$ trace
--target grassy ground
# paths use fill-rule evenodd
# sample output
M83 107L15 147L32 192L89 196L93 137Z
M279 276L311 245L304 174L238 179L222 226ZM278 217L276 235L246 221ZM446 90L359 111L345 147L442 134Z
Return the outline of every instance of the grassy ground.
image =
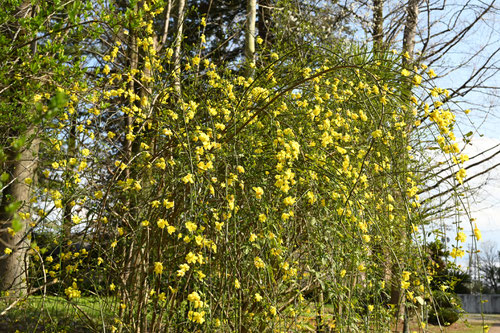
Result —
M99 331L99 327L92 327L90 323L97 323L109 320L107 313L101 312L101 300L94 297L81 297L70 301L62 297L50 296L31 296L26 300L17 304L14 308L10 309L4 316L0 316L0 332L6 333L19 331L22 332L56 332L63 331L79 333L80 332ZM9 305L5 303L0 303L0 313Z
M21 332L72 332L77 333L102 331L102 322L111 322L110 314L99 309L107 307L101 302L109 300L100 300L95 297L82 297L70 301L61 297L49 296L45 297L37 296L31 296L26 301L19 303L5 315L0 317L0 333ZM459 321L448 327L428 326L426 332L433 333L442 332L481 333L489 331L483 329L483 325L490 327L489 333L500 333L500 315L484 315L484 324L481 314L466 314ZM315 332L316 320L315 309L311 309L301 314L301 330ZM332 308L325 306L325 326L334 332ZM410 325L410 332L422 332L414 320ZM0 302L0 313L10 304Z
M488 332L488 327L490 333L500 332L500 314L484 314L484 324L481 314L465 314L460 320L448 327L441 327L433 325L428 325L426 332L433 333L439 332L472 333L479 333ZM416 324L413 322L410 331L415 331L419 332ZM483 330L483 325L487 326L487 328Z

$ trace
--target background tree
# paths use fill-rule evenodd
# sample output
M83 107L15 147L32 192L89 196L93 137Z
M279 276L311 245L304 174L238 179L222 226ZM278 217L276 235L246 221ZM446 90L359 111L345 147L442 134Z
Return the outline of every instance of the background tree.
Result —
M0 102L4 111L2 123L2 168L3 174L1 206L2 221L0 250L2 254L0 262L1 290L17 293L26 293L26 270L29 265L26 254L30 246L30 230L43 220L45 214L38 214L38 222L30 204L37 200L34 191L37 180L36 168L39 163L38 151L45 138L45 130L64 103L64 87L71 83L71 78L79 76L79 62L74 56L80 46L72 47L65 44L74 42L73 38L78 38L78 32L71 30L80 23L79 11L84 4L77 4L62 8L50 3L34 4L24 1L14 1L7 4L0 20L1 46L4 57L0 70L1 79L0 88L2 95ZM66 65L74 60L74 67L69 69ZM52 35L50 44L43 39ZM61 52L57 58L48 55ZM54 98L56 88L61 90Z
M479 257L479 269L480 275L485 287L486 287L483 293L493 293L497 294L500 290L500 255L494 243L483 243L482 248Z

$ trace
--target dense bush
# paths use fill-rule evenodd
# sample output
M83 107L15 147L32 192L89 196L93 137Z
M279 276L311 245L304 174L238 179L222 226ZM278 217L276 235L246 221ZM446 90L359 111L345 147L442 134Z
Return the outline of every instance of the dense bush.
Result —
M337 330L384 331L390 324L405 295L416 304L425 297L433 270L422 248L419 227L427 222L419 193L432 178L429 171L435 166L415 156L424 156L428 148L442 153L451 165L449 177L457 185L463 183L467 156L461 155L454 131L455 116L445 103L450 92L431 85L434 72L424 64L413 63L406 52L375 51L362 43L304 44L290 50L286 43L261 48L250 58L239 63L216 63L204 46L214 41L200 34L199 50L177 38L158 38L158 17L167 7L164 1L118 1L116 6L101 5L73 14L74 19L88 14L97 20L86 28L92 33L87 41L76 39L70 42L90 48L84 75L58 85L60 104L38 88L30 90L29 101L48 116L35 130L45 135L40 147L38 173L13 176L26 198L10 208L18 222L5 230L20 237L38 232L24 247L31 261L26 286L62 297L71 305L91 295L102 316L85 315L85 320L112 332L237 332L306 331L310 312L321 326L326 324ZM20 252L14 242L11 248L0 248L0 253L9 259ZM465 252L458 245L452 255L459 256ZM437 297L436 305L450 308ZM203 16L200 31L208 24ZM25 153L26 160L39 152ZM327 316L325 304L331 307Z
M456 294L439 290L433 290L433 306L430 307L429 317L428 319L429 323L436 325L441 325L448 326L452 324L458 320L463 312L462 307L462 302L460 298Z

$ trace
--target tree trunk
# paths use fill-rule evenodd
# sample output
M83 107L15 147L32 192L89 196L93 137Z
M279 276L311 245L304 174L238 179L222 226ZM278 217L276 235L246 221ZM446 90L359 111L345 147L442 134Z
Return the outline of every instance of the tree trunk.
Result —
M403 53L404 55L407 51L410 58L409 59L403 58L403 64L408 63L413 57L415 45L415 39L418 20L419 10L419 6L420 0L409 0L406 10L407 14L405 26L403 36Z
M376 53L383 51L383 41L384 37L383 26L383 10L384 0L373 0L373 32L372 30L374 49Z
M181 76L180 64L180 60L181 50L183 38L183 30L184 16L185 0L179 0L178 7L177 24L177 28L176 37L174 43L175 48L174 51L174 58L175 76L174 87L179 99L181 97L181 81L180 74Z
M26 221L21 221L21 229L14 234L8 232L8 228L12 228L12 222L16 216L16 212L11 212L7 207L12 203L19 202L22 204L17 212L24 213L30 213L30 208L31 190L30 185L26 184L25 179L30 177L35 183L35 171L37 164L37 158L39 146L39 140L36 138L20 152L11 150L8 154L8 159L6 163L6 168L11 177L11 183L2 191L2 201L0 209L0 228L1 232L0 239L0 291L11 291L16 295L24 294L26 291L26 269L28 266L28 261L27 252L30 247L30 240L26 234L29 229ZM31 129L25 134L29 138L35 134L35 130ZM4 254L7 248L12 250L12 254Z
M245 56L248 62L254 62L255 48L255 35L256 31L255 27L256 17L256 0L247 0L247 16L245 34Z
M13 133L14 137L22 134L26 135L27 143L19 149L8 147L7 152L7 159L3 166L4 171L10 175L10 181L2 190L0 208L0 291L8 291L15 296L26 293L27 285L26 281L28 262L27 252L30 247L30 240L26 234L28 230L27 221L20 221L20 229L13 233L13 221L19 220L17 213L30 213L31 186L25 182L26 178L32 178L32 184L36 183L36 176L35 171L37 166L39 145L39 139L35 137L36 130L33 126L24 133ZM7 34L14 44L18 37L26 33L19 24L19 20L35 14L36 8L29 0L23 0L14 14L16 25L12 31L16 31L14 35ZM37 53L37 44L35 40L31 44L32 57ZM18 210L9 209L10 204L21 203ZM10 254L6 253L7 248L11 250Z

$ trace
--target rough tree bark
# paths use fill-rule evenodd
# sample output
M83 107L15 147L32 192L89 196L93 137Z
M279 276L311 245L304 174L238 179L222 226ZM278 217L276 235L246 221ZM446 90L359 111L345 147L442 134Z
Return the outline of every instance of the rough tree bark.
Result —
M36 136L36 127L30 126L24 133L18 130L14 130L11 136L16 137L23 135L27 138L26 144L18 150L10 146L7 150L7 159L3 166L4 171L10 175L10 181L1 191L0 216L0 291L11 291L11 295L15 296L26 293L27 286L26 282L28 262L27 252L30 247L30 240L26 233L29 229L25 221L21 221L21 228L13 234L12 223L17 213L30 213L31 186L24 181L30 177L35 184L36 180L36 170L38 158L39 140ZM19 6L15 14L16 21L34 14L35 8L29 0L25 0ZM12 28L14 35L8 36L14 44L15 40L26 33L17 22ZM18 202L22 205L17 212L10 210L9 205ZM35 41L31 43L31 52L34 57L37 51L37 45ZM4 252L7 248L13 251L9 254Z
M379 52L383 50L384 38L384 30L383 24L384 20L383 13L384 0L373 0L373 29L372 33L374 46L374 51Z
M18 212L25 213L30 213L31 188L25 181L26 177L35 180L35 172L37 164L37 158L39 146L39 140L35 138L20 151L11 150L8 154L8 160L6 163L6 169L12 179L9 185L4 188L2 192L2 200L0 210L0 228L1 232L0 239L0 291L12 291L16 296L26 292L26 267L28 266L27 252L30 247L30 239L26 237L26 233L29 229L27 224L23 222L21 229L14 234L8 232L8 228L12 228L12 223L15 213L9 212L7 208L11 203L20 202L21 206ZM32 129L26 133L27 138L35 135L35 131ZM7 247L12 250L12 254L4 254Z
M404 27L402 52L404 53L408 52L409 58L403 57L403 61L407 63L408 59L411 63L413 57L415 45L415 38L417 30L418 17L419 13L419 8L420 0L409 0L406 9L406 22Z

